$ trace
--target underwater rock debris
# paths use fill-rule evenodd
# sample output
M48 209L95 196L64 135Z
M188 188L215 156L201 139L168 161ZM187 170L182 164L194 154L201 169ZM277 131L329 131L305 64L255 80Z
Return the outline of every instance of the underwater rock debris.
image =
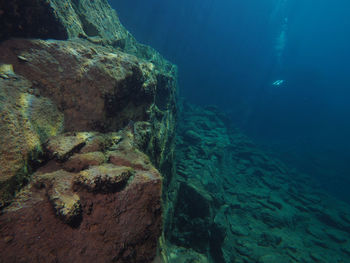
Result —
M202 108L186 103L180 107L176 153L176 175L171 187L173 195L172 200L177 200L171 204L165 226L167 239L175 246L172 256L181 263L184 256L175 252L184 248L191 248L211 262L235 262L298 263L335 262L339 263L350 262L349 246L350 242L350 210L349 205L334 199L317 187L310 177L293 170L274 158L261 151L256 145L232 126L223 115L209 108ZM193 136L189 136L188 131L196 131L196 137L201 140L193 141ZM192 256L194 263L198 256Z

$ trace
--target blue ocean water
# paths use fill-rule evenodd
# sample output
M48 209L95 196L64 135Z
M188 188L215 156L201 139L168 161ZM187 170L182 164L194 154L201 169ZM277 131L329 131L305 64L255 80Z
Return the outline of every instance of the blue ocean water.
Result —
M153 0L146 1L138 0L123 1L119 0L110 0L111 5L116 9L122 22L140 42L151 45L179 67L179 86L180 94L191 102L202 105L214 104L231 116L233 122L263 146L276 152L288 163L313 176L329 191L350 203L350 142L349 138L350 130L350 48L350 2L346 0L219 0L181 0L175 1Z

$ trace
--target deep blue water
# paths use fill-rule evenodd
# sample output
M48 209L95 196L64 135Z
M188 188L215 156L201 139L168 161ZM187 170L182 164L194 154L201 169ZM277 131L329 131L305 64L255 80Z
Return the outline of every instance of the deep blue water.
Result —
M350 194L347 193L350 186L350 59L350 1L346 0L182 0L175 1L153 0L110 0L111 5L116 9L123 24L140 42L151 45L179 67L179 84L180 94L192 102L203 105L216 105L230 115L235 124L251 136L259 143L278 152L284 160L315 177L327 189L350 202ZM271 85L277 80L283 80L282 85Z

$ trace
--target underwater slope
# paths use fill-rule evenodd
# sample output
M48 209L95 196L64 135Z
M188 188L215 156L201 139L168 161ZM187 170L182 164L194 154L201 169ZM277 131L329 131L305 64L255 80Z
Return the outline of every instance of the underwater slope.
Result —
M162 198L166 198L167 179L173 176L173 150L175 119L176 67L164 59L152 48L139 44L121 25L116 14L105 0L86 1L82 0L46 1L42 0L0 1L0 116L0 262L151 262L155 257L159 238L162 231Z
M174 186L174 202L172 217L168 219L166 237L175 246L171 262L187 262L192 256L188 253L200 253L208 262L291 263L314 263L318 262L331 263L341 263L350 262L350 207L322 192L308 176L289 169L281 162L270 157L260 150L244 135L232 127L222 114L213 108L201 108L185 103L181 108L179 115L178 132L176 152L177 172Z

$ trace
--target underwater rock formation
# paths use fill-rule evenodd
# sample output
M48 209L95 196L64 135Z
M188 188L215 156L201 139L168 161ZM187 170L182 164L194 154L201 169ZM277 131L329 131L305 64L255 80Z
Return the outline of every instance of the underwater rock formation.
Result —
M136 149L131 131L127 129L118 133L99 134L95 133L67 133L50 139L45 150L49 161L37 171L33 175L30 183L21 191L17 195L12 204L5 208L0 219L0 245L1 257L0 262L147 262L151 262L154 258L158 239L160 235L162 222L161 211L161 194L162 182L160 174L147 156ZM52 147L51 140L55 141L56 148ZM85 158L88 154L97 158ZM70 149L66 151L60 151L64 148Z
M151 48L140 44L121 25L116 14L105 0L68 0L62 1L50 0L0 1L0 116L0 152L0 236L0 262L151 262L156 255L157 244L162 231L162 199L167 199L166 189L174 171L173 162L175 123L176 67Z
M36 92L32 87L31 82L20 76L13 73L12 66L4 64L0 66L0 208L9 201L16 190L18 190L27 179L30 172L30 162L36 162L42 151L42 145L48 138L57 134L63 131L63 115L52 102L49 98L36 96ZM10 70L5 71L9 66Z
M318 189L308 176L300 174L263 152L246 137L232 127L222 114L213 108L200 108L184 103L178 121L176 175L174 171L174 152L176 104L176 67L151 48L140 44L125 30L106 0L16 0L10 1L0 0L0 140L0 262L115 262L119 263L146 262L183 263L188 262L283 263L310 262L339 263L350 262L350 212L348 206L331 198Z
M166 221L165 236L175 247L170 254L180 262L185 262L181 253L182 249L191 249L207 258L208 262L240 262L279 263L284 262L295 263L338 262L336 263L350 262L350 206L334 199L322 191L307 175L301 174L260 150L253 142L232 126L222 113L213 108L201 108L185 103L179 112L176 153L176 176L171 186L174 200ZM194 261L199 256L192 256Z
M112 47L135 55L140 58L145 59L164 68L171 69L173 66L163 58L160 54L150 47L139 43L136 40L121 24L115 11L110 6L107 0L16 0L9 1L5 0L0 0L0 24L2 25L0 29L0 40L13 37L20 38L31 38L50 39L65 40L79 37L87 40L93 43Z
M141 60L134 56L109 48L102 47L83 40L56 41L32 40L23 40L15 39L6 41L0 44L1 53L0 59L3 63L10 64L14 67L16 73L25 77L33 83L32 87L39 94L52 100L65 115L65 131L72 131L96 130L101 131L115 131L125 126L131 121L140 121L150 119L150 105L155 102L157 93L164 89L167 93L159 107L167 108L172 102L165 101L172 95L171 85L172 77L169 73L167 75L156 70L154 64ZM160 88L158 79L166 78L168 82Z

